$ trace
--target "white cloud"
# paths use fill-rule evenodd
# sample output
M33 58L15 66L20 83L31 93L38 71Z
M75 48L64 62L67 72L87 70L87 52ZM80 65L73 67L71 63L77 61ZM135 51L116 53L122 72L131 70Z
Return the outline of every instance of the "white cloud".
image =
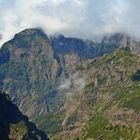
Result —
M66 79L59 85L58 90L60 90L67 94L71 93L69 92L72 88L73 90L73 92L77 93L81 93L83 89L85 86L85 82L86 76L84 75L80 76L82 75L78 72L76 73L74 73L71 75L70 76L68 79Z
M49 34L56 33L61 33L69 36L73 36L93 39L96 36L101 36L107 33L121 32L125 32L136 37L140 38L140 14L139 16L140 11L139 4L140 6L140 1L136 0L78 0L0 0L0 34L2 34L2 40L0 43L1 44L14 36L14 34L26 28L35 27L39 27L43 28L45 32Z

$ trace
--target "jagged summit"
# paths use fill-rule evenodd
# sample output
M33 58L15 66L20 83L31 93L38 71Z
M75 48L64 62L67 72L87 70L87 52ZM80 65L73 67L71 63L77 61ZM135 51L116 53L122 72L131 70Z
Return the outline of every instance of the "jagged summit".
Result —
M26 29L16 34L15 34L14 38L9 41L5 43L4 43L2 47L6 45L4 44L10 43L8 44L16 45L16 47L25 48L30 48L31 46L32 41L36 41L40 39L43 39L47 42L49 42L49 40L47 36L42 29L38 28L28 28L30 29Z
M41 28L28 28L30 29L26 29L22 31L15 35L15 36L19 35L20 37L20 35L24 37L25 36L33 36L37 35L46 36L47 38L47 36Z
M42 29L38 28L30 28L22 31L15 35L15 36L12 40L8 41L8 43L16 46L17 47L25 48L29 48L32 46L32 42L41 42L41 40L43 40L47 43L50 44L56 55L57 54L64 55L69 53L74 53L78 55L81 59L90 59L95 58L101 56L106 53L111 52L112 52L118 48L121 47L130 46L134 46L130 49L135 52L137 48L139 51L139 47L136 45L140 43L127 35L119 33L107 35L106 34L100 42L95 42L88 40L83 40L78 38L70 37L66 37L63 35L62 34L56 35L49 37L44 32Z

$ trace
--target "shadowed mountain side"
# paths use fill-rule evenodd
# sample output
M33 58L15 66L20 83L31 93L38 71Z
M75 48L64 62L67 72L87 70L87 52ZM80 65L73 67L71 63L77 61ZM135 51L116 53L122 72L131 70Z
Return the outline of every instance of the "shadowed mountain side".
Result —
M43 131L38 130L36 126L31 121L30 123L28 117L24 115L19 111L17 106L11 103L9 96L4 93L5 92L0 91L0 140L18 139L25 140L30 140L28 139L35 140L40 140L38 139L44 140L48 140L47 136L46 135Z

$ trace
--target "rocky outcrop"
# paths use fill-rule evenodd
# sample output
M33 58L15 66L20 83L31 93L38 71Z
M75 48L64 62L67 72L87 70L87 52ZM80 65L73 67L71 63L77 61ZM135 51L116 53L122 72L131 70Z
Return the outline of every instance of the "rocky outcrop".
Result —
M51 44L53 47L56 54L60 55L73 54L73 53L79 56L80 60L84 60L91 59L101 56L106 53L112 52L116 50L119 47L121 39L122 39L123 35L121 34L115 34L113 35L109 35L104 37L101 42L94 42L89 40L85 40L74 38L66 37L62 35L56 36L51 37Z

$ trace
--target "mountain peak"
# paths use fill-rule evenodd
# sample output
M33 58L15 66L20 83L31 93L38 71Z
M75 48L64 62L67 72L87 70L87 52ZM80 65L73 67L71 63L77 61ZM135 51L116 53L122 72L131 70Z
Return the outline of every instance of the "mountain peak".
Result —
M48 40L47 34L45 34L45 32L40 28L28 28L30 29L26 29L22 31L17 34L16 34L14 38L19 38L20 37L24 38L25 37L30 38L37 37L41 37Z
M132 37L128 36L130 35L124 34L123 33L120 43L120 47L118 48L120 48L131 51L133 53L139 55L140 51L140 42Z
M28 36L38 34L46 35L47 36L41 28L29 28L27 29L26 29L18 33L19 34L24 36L24 35Z
M34 42L42 42L42 40L48 42L49 42L49 41L48 37L42 29L38 28L28 28L30 29L26 29L16 34L15 34L14 38L9 41L8 42L8 43L20 48L29 48L33 45L30 45Z
M120 47L123 48L128 48L126 47L130 46L130 44L132 40L129 36L124 34L123 36L122 34L122 38L120 43Z

